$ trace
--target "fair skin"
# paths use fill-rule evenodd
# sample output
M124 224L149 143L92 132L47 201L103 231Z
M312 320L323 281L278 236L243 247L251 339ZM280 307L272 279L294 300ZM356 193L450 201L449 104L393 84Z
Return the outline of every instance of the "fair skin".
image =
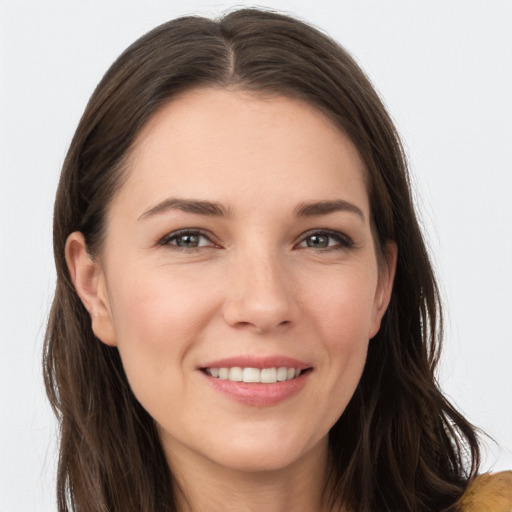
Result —
M270 512L326 510L321 496L327 461L327 433L343 412L360 379L370 339L376 334L391 295L397 248L390 242L379 260L373 239L363 163L351 141L319 111L301 101L283 97L261 97L246 92L203 88L190 91L161 108L139 134L129 160L126 179L107 210L105 242L99 255L89 257L81 233L70 234L65 252L74 285L91 316L94 333L104 343L117 347L134 394L156 422L170 467L193 510ZM245 368L254 368L261 381L265 371L271 382L238 382Z

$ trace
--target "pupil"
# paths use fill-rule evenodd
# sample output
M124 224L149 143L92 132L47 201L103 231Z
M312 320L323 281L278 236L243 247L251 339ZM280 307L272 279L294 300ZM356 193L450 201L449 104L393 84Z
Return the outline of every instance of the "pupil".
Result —
M179 237L177 241L177 245L183 247L197 247L198 243L198 236L196 235L189 234L187 235L183 235Z
M328 245L328 237L324 235L313 235L308 238L308 239L307 243L308 247L327 247Z

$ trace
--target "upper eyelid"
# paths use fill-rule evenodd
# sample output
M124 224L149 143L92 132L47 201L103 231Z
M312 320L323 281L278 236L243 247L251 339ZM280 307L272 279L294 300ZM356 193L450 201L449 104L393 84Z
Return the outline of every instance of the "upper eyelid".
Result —
M198 228L186 228L173 231L165 235L159 239L158 244L163 245L168 244L172 240L184 235L188 234L192 234L202 236L209 240L213 244L215 244L214 237L208 232L202 229Z
M315 228L308 231L300 235L298 241L299 243L303 241L307 238L313 235L318 234L325 235L346 240L349 243L354 244L352 237L341 231L324 228Z

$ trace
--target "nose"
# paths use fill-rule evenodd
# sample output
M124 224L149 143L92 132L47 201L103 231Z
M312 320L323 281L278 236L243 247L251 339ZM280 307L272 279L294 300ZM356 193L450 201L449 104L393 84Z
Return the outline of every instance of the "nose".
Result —
M261 334L272 332L276 328L292 324L297 319L297 306L292 290L291 278L275 256L259 254L249 258L240 258L239 262L231 267L229 277L226 282L227 292L223 312L225 321L232 327L247 329L256 333Z

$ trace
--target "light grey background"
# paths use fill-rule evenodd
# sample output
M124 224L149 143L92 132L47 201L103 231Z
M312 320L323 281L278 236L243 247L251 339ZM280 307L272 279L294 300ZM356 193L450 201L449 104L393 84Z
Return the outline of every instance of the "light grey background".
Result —
M491 444L484 468L512 469L512 387L510 382L512 355L512 203L511 199L512 125L512 0L305 0L292 2L276 0L258 3L299 15L329 33L355 55L381 93L404 138L414 176L422 218L437 267L448 312L447 336L440 383L465 414L498 442L501 449ZM43 332L55 281L51 250L51 209L60 167L83 108L96 83L118 54L142 33L171 18L188 13L215 15L234 5L228 2L144 0L44 0L0 0L0 408L0 512L54 511L54 477L56 457L56 426L43 391L40 367ZM239 6L255 4L242 1Z

